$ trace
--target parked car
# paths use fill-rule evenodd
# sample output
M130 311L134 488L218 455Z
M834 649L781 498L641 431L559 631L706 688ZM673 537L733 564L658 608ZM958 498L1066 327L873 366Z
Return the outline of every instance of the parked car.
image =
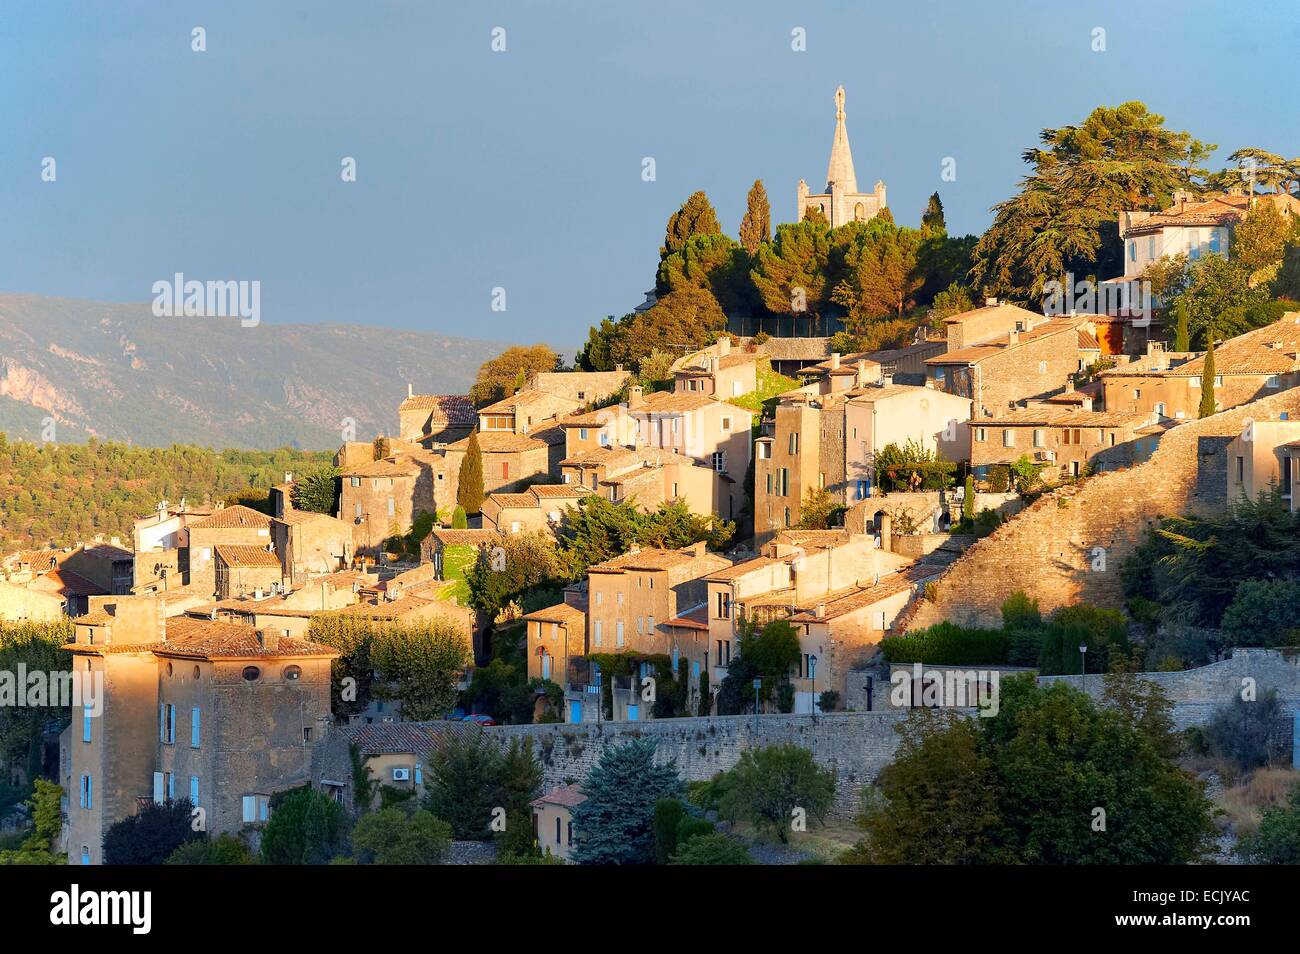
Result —
M471 714L465 717L463 721L470 722L483 726L497 726L496 720L489 715L485 714Z

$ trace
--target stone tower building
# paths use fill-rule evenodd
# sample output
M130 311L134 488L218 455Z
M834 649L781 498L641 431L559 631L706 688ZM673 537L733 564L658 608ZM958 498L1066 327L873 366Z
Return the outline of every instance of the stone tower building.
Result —
M826 191L822 194L810 194L806 180L800 180L797 189L797 221L803 221L808 206L819 206L833 228L854 221L868 221L886 207L886 189L883 181L877 181L872 194L859 193L847 134L844 89L842 85L836 90L836 125L828 169Z

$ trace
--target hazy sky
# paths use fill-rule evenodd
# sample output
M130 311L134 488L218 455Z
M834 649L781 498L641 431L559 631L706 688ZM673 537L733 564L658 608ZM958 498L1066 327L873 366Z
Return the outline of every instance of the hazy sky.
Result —
M752 180L765 180L777 222L791 220L797 180L823 188L834 119L833 89L842 82L859 188L883 178L896 220L914 225L930 191L940 190L952 232L981 232L992 204L1012 192L1025 169L1018 156L1043 127L1080 121L1094 106L1138 99L1226 153L1244 144L1300 155L1300 4L1292 2L872 2L509 2L274 0L191 2L3 0L0 4L0 289L118 301L149 300L153 283L181 270L187 278L259 280L263 322L345 321L498 339L578 343L590 322L631 309L651 285L666 217L694 190L705 189L734 236ZM341 160L356 158L357 182L341 181ZM956 182L939 179L944 156L956 159ZM195 26L206 29L206 53L190 50ZM492 28L505 28L506 52L491 51ZM642 182L642 158L655 158L657 180ZM496 286L506 288L506 312L490 310ZM57 181L40 180L46 156L56 159ZM795 27L806 30L806 53L790 49ZM1106 52L1092 51L1094 27L1105 29Z

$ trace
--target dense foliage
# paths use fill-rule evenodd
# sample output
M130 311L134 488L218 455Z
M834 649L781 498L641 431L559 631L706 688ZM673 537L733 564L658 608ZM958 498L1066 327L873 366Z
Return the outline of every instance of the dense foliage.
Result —
M324 452L306 452L285 448L276 451L214 450L182 445L165 448L146 448L92 439L85 445L12 442L0 431L0 547L9 549L72 545L100 534L130 540L134 520L155 510L160 500L197 506L220 501L237 502L265 510L269 488L283 481L284 473L317 471L329 465L330 455Z
M681 798L683 788L675 763L655 764L656 745L653 739L634 739L622 744L607 747L582 784L587 799L573 809L572 816L575 832L573 859L579 864L648 864L654 861L654 816L656 803L665 798Z

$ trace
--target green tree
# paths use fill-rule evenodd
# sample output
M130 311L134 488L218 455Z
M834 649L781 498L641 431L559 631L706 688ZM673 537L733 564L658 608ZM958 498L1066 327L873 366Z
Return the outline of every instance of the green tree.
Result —
M1150 723L1144 713L1097 706L1081 692L1061 683L1044 689L1027 677L1002 680L998 716L971 720L950 711L935 713L917 710L907 720L896 759L879 776L879 795L869 800L862 820L865 838L846 860L872 863L1179 864L1198 862L1211 847L1216 834L1203 785L1166 758L1138 726ZM1097 807L1105 811L1106 829L1097 829Z
M370 657L380 677L373 692L380 698L401 702L403 717L417 721L442 719L454 708L458 692L457 684L472 660L468 635L450 618L434 617L420 622L379 627L373 634Z
M453 512L452 521L452 529L466 529L468 525L467 515L464 507L458 503Z
M456 838L485 841L492 837L493 810L502 805L504 798L502 782L504 769L503 758L500 748L481 731L473 730L452 734L429 755L429 776L426 784L425 807L436 816L449 824Z
M771 230L770 204L762 180L755 180L748 193L746 211L742 219L739 232L740 242L747 252L754 254L762 244L770 240Z
M366 815L359 819L352 834L352 842L355 859L362 864L397 865L430 865L439 863L450 850L451 827L425 810L406 811L398 807L389 807Z
M1173 310L1175 321L1175 334L1174 351L1182 354L1190 351L1190 342L1187 303L1179 298L1175 302Z
M917 264L923 238L922 232L905 228L887 229L883 227L865 231L862 242L851 245L844 258L845 276L834 288L830 299L847 310L846 325L852 330L859 331L872 322L886 316L901 318L905 310L913 306L925 279Z
M811 752L797 745L787 744L743 751L736 765L726 773L725 793L721 799L719 809L723 817L750 823L759 830L777 837L781 843L787 842L798 812L803 812L802 818L820 822L835 797L835 771L821 769L814 761Z
M674 761L656 765L654 759L656 744L653 739L642 738L607 747L582 784L587 799L575 807L572 813L576 843L571 857L579 864L647 864L654 860L654 812L656 803L665 798L680 798L684 792Z
M742 844L726 835L718 833L702 834L690 840L672 857L671 865L700 865L717 866L750 865L755 863L747 848Z
M229 833L223 833L212 839L203 838L186 842L170 854L165 861L164 865L253 865L255 860L247 845L239 838Z
M668 864L677 849L679 825L687 815L686 807L681 800L674 798L664 798L655 803L653 816L655 862L660 865Z
M1114 107L1098 107L1081 123L1042 130L1039 147L1025 150L1022 157L1032 167L1017 195L994 206L994 222L975 247L971 282L984 292L1023 300L1038 296L1048 279L1063 280L1065 275L1110 275L1122 273L1122 248L1116 223L1116 209L1155 211L1168 205L1176 188L1199 188L1195 180L1204 175L1196 166L1215 147L1195 140L1189 133L1167 130L1162 116L1149 112L1144 103L1133 101Z
M664 245L661 251L661 258L665 258L670 254L681 250L689 239L696 236L720 234L722 231L714 209L703 191L697 191L691 195L678 211L673 213L667 224Z
M337 513L337 503L339 470L334 466L302 476L293 485L290 494L293 507L298 510L332 515Z
M921 219L921 229L927 235L946 235L946 226L943 206L938 192L936 191L930 197Z
M1289 720L1274 690L1269 690L1250 700L1244 699L1240 693L1233 696L1231 703L1218 709L1204 732L1211 754L1230 765L1240 773L1265 766L1281 759L1287 748L1287 724Z
M506 830L499 839L500 849L506 853L521 854L533 850L532 817L531 803L540 794L543 781L542 768L533 751L533 739L512 738L503 757L501 773L502 805L506 811Z
M103 862L109 865L161 865L178 848L186 842L204 838L203 834L195 830L192 823L192 806L186 798L178 801L150 802L140 807L134 815L128 816L113 824L105 831L103 841Z
M58 842L62 827L62 803L63 792L62 787L41 777L34 780L32 793L26 802L31 812L32 828L16 850L0 850L0 865L57 865L66 863L66 856L58 850Z
M973 525L975 518L975 482L972 474L968 474L965 480L962 507L962 525Z
M346 853L348 820L344 807L327 795L307 785L272 797L269 819L263 832L260 849L261 861L266 864L285 865L324 865L337 855Z
M537 373L555 370L559 361L558 355L548 346L543 343L529 346L520 345L508 347L502 354L483 363L479 368L475 383L470 387L469 396L476 406L481 407L503 399L512 393L522 371L525 381L531 380Z
M806 326L814 333L820 326L820 315L827 302L830 243L824 218L820 221L806 218L803 222L778 225L774 241L761 246L757 253L751 279L764 307L774 313L807 319Z
M1214 340L1210 338L1207 345L1207 350L1204 357L1200 383L1201 387L1200 401L1198 415L1202 419L1213 415L1216 410L1215 388L1216 380L1214 353Z
M1084 645L1088 646L1086 657L1088 672L1104 672L1108 670L1114 653L1127 654L1129 650L1127 623L1121 611L1080 604L1059 608L1050 616L1045 627L1039 659L1040 672L1045 675L1079 673L1083 662L1078 647Z
M1243 860L1251 864L1292 865L1300 864L1300 785L1294 785L1285 804L1273 806L1264 811L1257 829L1241 838L1236 850Z
M457 504L466 514L478 515L485 495L482 456L476 430L469 435L465 455L460 464L458 475Z

